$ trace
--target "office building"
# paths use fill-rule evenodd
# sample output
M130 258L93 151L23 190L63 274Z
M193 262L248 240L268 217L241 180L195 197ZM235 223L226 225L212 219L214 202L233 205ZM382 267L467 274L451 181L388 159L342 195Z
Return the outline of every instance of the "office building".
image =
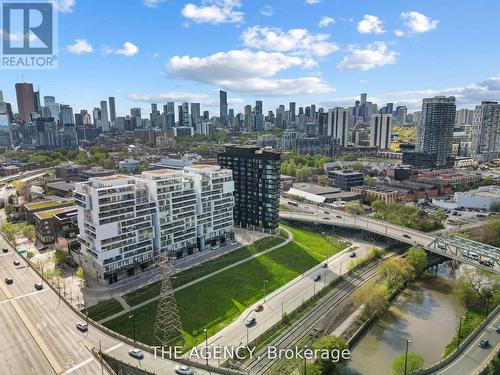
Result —
M446 168L450 163L452 152L452 141L455 122L456 110L455 97L435 96L437 97L423 99L420 124L417 127L417 136L416 151L431 155L435 155L436 163L435 168Z
M351 110L338 107L333 109L329 110L328 115L327 136L329 136L339 140L339 145L342 147L347 147L348 143L349 126L352 120Z
M392 118L392 114L375 114L371 115L370 122L370 147L377 147L380 149L390 149L391 142L391 138L392 124L391 125Z
M500 105L498 102L484 101L480 105L476 106L474 113L472 131L472 156L483 161L487 161L499 158L500 150Z
M332 182L334 187L339 188L343 190L349 190L353 187L358 186L362 186L364 183L364 176L362 172L358 172L351 170L347 170L329 171L329 177Z
M15 86L18 110L22 122L27 122L31 120L31 113L35 111L35 101L33 89L33 85L30 83L16 83Z
M227 92L222 90L219 91L220 111L220 121L223 128L227 128L228 124L228 109L227 96Z
M200 103L191 103L191 125L194 129L195 134L201 134L201 112Z
M166 115L166 125L167 129L171 129L175 127L175 103L173 102L167 102Z
M262 101L258 100L255 105L254 112L254 130L256 131L260 131L264 130L264 120L263 109L263 105Z
M236 226L256 230L262 230L266 232L275 232L278 226L279 217L278 213L280 190L280 171L281 157L279 153L263 150L253 146L226 146L226 150L218 155L218 161L220 166L225 169L229 169L233 171L235 205L234 210L234 222Z

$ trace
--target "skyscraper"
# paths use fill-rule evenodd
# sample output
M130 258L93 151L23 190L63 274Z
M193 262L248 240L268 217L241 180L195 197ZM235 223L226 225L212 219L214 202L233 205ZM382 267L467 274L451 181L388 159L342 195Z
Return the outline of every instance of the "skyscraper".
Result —
M446 168L449 164L449 159L452 153L452 140L455 121L456 111L455 97L435 96L437 97L423 99L420 124L417 128L417 139L416 150L431 155L435 155L436 165L437 168Z
M296 118L296 103L294 102L290 102L289 105L289 114L290 118L289 121L291 122L295 122Z
M167 129L172 129L175 125L175 103L173 102L167 102L167 119L166 121Z
M252 110L252 106L250 105L245 105L244 110L244 123L245 131L249 132L251 131L253 127Z
M189 105L189 103L185 102L182 105L178 107L179 111L179 124L177 124L181 127L189 127L190 125Z
M262 101L258 100L255 105L254 113L255 121L254 128L256 131L260 131L264 130L264 120L263 109L263 105Z
M227 96L227 92L222 90L219 91L220 101L220 118L221 124L223 128L227 128L228 124L228 111Z
M370 146L374 147L375 146L381 149L389 149L391 144L391 135L392 127L391 123L392 119L392 114L372 114L370 120Z
M347 147L348 141L348 137L349 127L352 120L351 114L351 110L337 107L328 111L328 117L327 136L330 136L339 140L339 145L342 147Z
M197 134L201 134L201 114L200 103L191 103L191 126L195 129L195 133Z
M472 129L472 155L484 161L487 161L498 158L500 153L500 105L498 102L484 101L480 105L476 106Z
M110 117L110 121L114 121L116 118L116 110L115 101L115 97L109 97L109 105Z
M15 85L17 101L18 109L19 114L22 121L26 122L30 121L30 114L35 111L35 102L34 98L33 85L30 83L16 83Z
M102 129L102 131L106 131L105 132L109 131L109 117L108 113L107 102L106 101L102 101L100 102L101 116L101 121L100 125Z

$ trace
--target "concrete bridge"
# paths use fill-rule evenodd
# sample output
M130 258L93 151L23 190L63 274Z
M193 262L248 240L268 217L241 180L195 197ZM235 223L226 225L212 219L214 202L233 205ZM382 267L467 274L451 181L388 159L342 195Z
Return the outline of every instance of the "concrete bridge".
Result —
M500 249L495 247L474 241L446 234L436 236L409 228L396 225L383 221L374 219L367 216L359 216L336 210L331 210L327 208L315 207L316 213L280 210L280 219L333 226L353 228L367 231L426 249L426 250L448 258L453 259L496 274L500 274Z

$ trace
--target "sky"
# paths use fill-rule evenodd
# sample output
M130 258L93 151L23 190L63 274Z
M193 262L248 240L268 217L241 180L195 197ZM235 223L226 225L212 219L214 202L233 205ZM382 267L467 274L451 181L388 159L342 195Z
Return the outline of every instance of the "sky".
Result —
M500 28L498 24L500 3L496 0L227 0L58 0L59 48L58 68L53 70L0 70L0 87L6 100L16 106L14 83L31 82L43 95L53 95L59 103L70 104L77 111L96 107L109 96L116 97L117 115L127 115L130 107L142 107L147 115L150 103L183 102L200 102L203 108L218 116L218 89L228 90L229 107L241 113L244 105L263 100L266 112L294 100L300 106L315 104L326 108L351 105L361 92L368 92L368 99L382 106L387 102L408 106L410 111L419 109L422 98L437 95L456 95L459 107L472 108L482 100L500 100Z

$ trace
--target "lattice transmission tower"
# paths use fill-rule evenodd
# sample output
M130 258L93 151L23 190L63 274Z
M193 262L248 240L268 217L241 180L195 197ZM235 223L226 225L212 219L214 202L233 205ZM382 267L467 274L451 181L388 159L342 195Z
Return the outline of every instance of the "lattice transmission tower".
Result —
M160 268L161 280L161 290L154 327L154 336L160 345L166 346L173 345L182 345L184 341L182 333L182 325L177 307L171 280L175 270L169 260L169 256L165 251L157 257L157 263Z

